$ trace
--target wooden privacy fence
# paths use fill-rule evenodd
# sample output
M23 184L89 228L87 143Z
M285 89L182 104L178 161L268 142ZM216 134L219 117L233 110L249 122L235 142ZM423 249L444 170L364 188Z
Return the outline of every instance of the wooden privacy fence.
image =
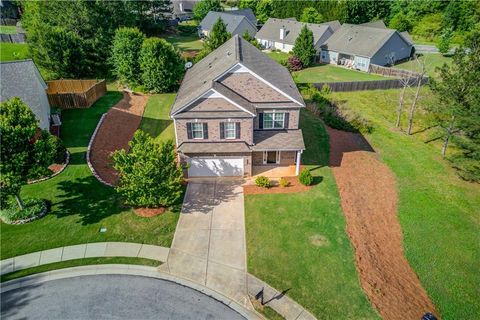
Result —
M331 91L336 92L362 91L371 90L391 89L398 88L403 88L405 82L400 79L388 79L384 80L363 81L347 82L335 82L315 83L314 86L321 90L323 86L328 85ZM412 77L408 79L408 86L417 85L418 81L418 77ZM423 77L421 80L421 85L424 85L428 83L428 77Z
M53 81L47 81L48 88L47 93L48 100L51 106L67 109L76 108L88 108L106 93L106 80L55 80Z
M418 73L413 71L401 69L390 67L386 67L373 64L370 64L369 68L369 72L389 77L402 78L418 77L421 75Z

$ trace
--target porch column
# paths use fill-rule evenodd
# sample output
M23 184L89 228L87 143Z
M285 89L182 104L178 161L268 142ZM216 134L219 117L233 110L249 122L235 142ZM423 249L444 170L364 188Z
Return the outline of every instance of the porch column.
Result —
M303 151L304 150L299 150L298 152L297 150L296 161L296 175L298 176L300 172L300 165L301 159L301 155Z

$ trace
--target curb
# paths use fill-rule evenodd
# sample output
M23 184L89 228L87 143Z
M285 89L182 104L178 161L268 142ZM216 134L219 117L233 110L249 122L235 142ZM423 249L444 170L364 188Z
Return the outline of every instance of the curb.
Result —
M172 282L192 289L200 292L224 304L248 319L262 319L262 317L255 313L246 309L231 299L217 292L199 284L194 283L188 280L170 275L159 271L154 267L119 264L106 264L108 265L87 266L83 266L63 269L41 273L9 281L1 284L1 293L43 283L50 281L75 277L112 274L115 275L121 275L140 276L158 279Z
M102 179L98 174L91 163L90 158L91 147L92 147L95 138L98 131L100 127L107 115L107 113L104 113L101 117L90 139L87 149L86 158L88 167L89 167L94 177L101 183L105 185L110 187L114 187L115 186L111 184Z
M65 163L60 170L51 175L47 177L41 178L36 180L32 180L27 182L28 185L37 183L48 180L58 175L64 171L68 165L70 160L70 153L67 149L66 154L66 159Z

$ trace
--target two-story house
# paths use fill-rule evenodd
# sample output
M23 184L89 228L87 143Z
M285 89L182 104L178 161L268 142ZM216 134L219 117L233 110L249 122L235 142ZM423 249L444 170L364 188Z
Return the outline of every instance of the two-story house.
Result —
M188 176L251 176L255 166L295 166L295 173L299 172L302 152L305 148L302 133L299 127L300 110L305 104L287 69L270 58L239 36L235 36L188 70L177 95L170 114L174 121L177 150L182 163L188 163Z

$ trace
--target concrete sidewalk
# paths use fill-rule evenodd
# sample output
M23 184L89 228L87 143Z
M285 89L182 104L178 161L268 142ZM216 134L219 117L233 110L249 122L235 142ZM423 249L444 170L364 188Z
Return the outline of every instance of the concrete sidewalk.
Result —
M115 242L99 242L97 243L92 243L68 246L41 251L6 259L0 261L1 275L12 272L24 269L52 263L70 260L86 258L109 257L128 257L143 258L165 262L169 252L169 248L158 246L135 243Z

